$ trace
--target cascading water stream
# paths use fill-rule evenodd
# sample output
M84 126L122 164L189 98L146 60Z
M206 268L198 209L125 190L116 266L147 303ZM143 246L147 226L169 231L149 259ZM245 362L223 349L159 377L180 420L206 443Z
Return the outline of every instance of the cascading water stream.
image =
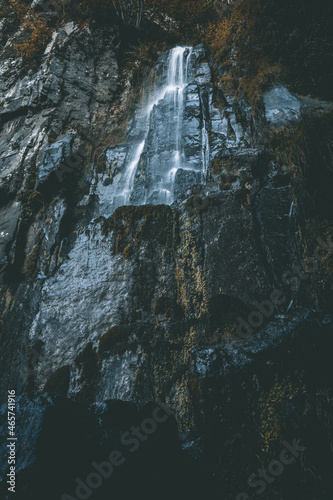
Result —
M135 132L136 142L131 137L127 149L125 163L120 172L114 180L111 193L112 212L121 205L153 203L171 204L176 197L175 188L177 173L182 171L182 175L199 175L199 182L204 182L209 160L209 148L208 137L205 122L202 126L202 141L201 156L195 164L186 158L184 147L183 128L186 89L190 82L191 78L189 70L191 62L192 48L186 47L176 47L169 52L165 70L165 75L162 86L156 84L152 97L144 108L140 109L136 114L132 126ZM161 143L158 161L151 154L152 147L157 141ZM158 129L164 124L165 130L165 145Z
M132 191L133 187L134 179L137 167L144 149L145 144L145 140L139 144L139 145L134 156L134 160L130 163L124 176L126 180L126 181L123 192L124 196L125 203L126 205L129 201L130 195Z
M175 168L180 167L180 163L181 153L180 149L181 143L181 127L183 115L184 97L184 89L187 81L188 61L192 51L190 49L186 61L186 65L185 76L183 66L185 49L181 48L176 48L172 54L170 64L170 74L169 78L170 82L170 90L174 95L174 108L177 118L176 131L175 152L174 156L175 160Z

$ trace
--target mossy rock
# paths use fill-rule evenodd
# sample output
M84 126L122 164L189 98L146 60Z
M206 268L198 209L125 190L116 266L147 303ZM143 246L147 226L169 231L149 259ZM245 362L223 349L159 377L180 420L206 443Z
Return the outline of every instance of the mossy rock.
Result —
M111 328L102 336L99 342L98 355L100 360L104 359L111 355L119 354L123 354L127 349L128 347L129 329L123 326L119 325Z
M28 190L18 195L18 200L21 201L23 209L23 218L26 222L43 207L43 201L44 203L43 195L39 191L33 190Z
M26 382L26 386L29 392L35 390L36 371L39 361L43 355L44 351L44 343L42 340L38 340L32 344L28 343L26 347L27 359L27 366L28 368Z
M213 175L217 175L221 173L222 167L222 166L221 162L216 156L213 161L212 173Z
M188 211L192 214L198 213L210 206L213 206L214 202L213 198L208 196L202 195L199 193L188 198L185 205Z
M26 257L23 265L22 272L26 278L33 277L36 273L42 242L44 238L44 234L41 228L37 232L36 238L36 242L31 251Z
M237 181L238 180L238 176L234 174L230 173L231 174L222 174L221 177L221 182L224 183L232 183Z
M132 252L133 250L131 245L127 245L123 251L123 253L122 254L125 259L128 259L132 254Z
M44 391L52 395L59 395L66 396L69 388L70 378L70 366L66 365L66 366L61 367L54 372L52 374L48 379L44 387Z
M130 245L132 250L143 242L148 242L155 245L156 243L165 246L171 245L173 224L173 216L170 207L163 205L145 205L143 206L126 206L118 208L112 216L104 221L102 225L102 233L107 237L112 231L114 234L114 249L115 253L124 255L127 259L130 255Z

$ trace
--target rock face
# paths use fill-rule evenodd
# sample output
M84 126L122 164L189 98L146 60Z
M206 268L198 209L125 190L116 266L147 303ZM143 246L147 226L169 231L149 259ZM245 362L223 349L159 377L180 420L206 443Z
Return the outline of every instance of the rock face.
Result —
M271 128L281 127L291 122L299 120L301 116L301 112L302 102L297 97L293 95L284 87L274 87L263 95L266 119Z
M249 425L239 416L233 424L231 415L238 403L245 420L252 413L262 416L251 404L265 398L264 411L276 383L286 391L289 383L305 383L303 355L312 344L321 354L332 330L332 317L319 311L324 305L319 284L327 279L319 265L332 251L332 244L322 240L318 259L304 243L302 197L272 161L265 137L271 130L301 119L304 102L281 86L272 88L263 97L263 110L255 116L246 100L233 98L214 82L206 47L177 47L162 54L146 80L141 99L128 125L126 143L98 147L98 115L108 112L117 90L118 66L111 34L69 23L55 33L38 70L20 79L8 59L2 56L0 85L2 90L0 155L1 203L0 213L1 303L1 396L5 400L8 388L24 394L20 398L21 420L29 425L23 435L19 472L32 492L38 469L45 459L45 449L40 449L39 432L47 443L57 414L63 420L68 408L72 424L81 418L78 439L95 429L88 451L98 456L124 425L103 418L106 413L116 419L115 399L122 408L119 415L134 423L142 417L137 405L162 400L174 414L174 427L161 436L173 436L171 456L180 456L181 467L188 471L188 456L202 465L201 484L228 498L235 498L235 488L253 462L250 451L256 450L261 437L246 440L247 454L243 451L237 432ZM295 412L296 406L279 410L285 423ZM63 490L73 486L67 472L59 485ZM258 434L269 440L272 435L259 425ZM236 474L237 460L249 465ZM25 451L29 441L36 454ZM45 498L43 487L34 497ZM81 406L93 405L81 415ZM96 439L100 444L99 450L91 442ZM38 419L29 423L34 411ZM294 393L285 396L293 401Z

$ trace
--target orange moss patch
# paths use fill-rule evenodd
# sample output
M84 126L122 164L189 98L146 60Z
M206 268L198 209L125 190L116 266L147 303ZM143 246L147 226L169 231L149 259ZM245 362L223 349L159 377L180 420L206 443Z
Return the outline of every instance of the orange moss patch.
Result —
M106 236L111 232L115 233L114 244L114 249L115 253L121 254L128 258L132 253L136 245L139 245L141 241L148 241L166 246L171 243L173 222L172 212L170 208L164 205L151 206L150 204L143 206L126 206L118 208L115 212L109 219L105 219L102 225L102 233Z
M325 98L332 99L332 88L329 83L331 79L332 55L330 48L332 44L332 23L325 20L332 18L333 10L332 4L320 0L316 3L299 0L292 2L285 0L242 0L225 7L222 17L216 17L206 31L206 41L216 62L223 64L226 74L221 83L225 86L225 90L232 93L245 92L254 107L260 100L262 91L275 80L280 78L290 85L294 91L305 94L313 93Z
M15 44L15 49L22 55L24 59L33 59L43 52L52 35L52 30L48 26L46 21L38 15L36 11L22 2L17 0L9 0L9 7L20 24L20 30L22 34L24 34L26 39L20 43Z

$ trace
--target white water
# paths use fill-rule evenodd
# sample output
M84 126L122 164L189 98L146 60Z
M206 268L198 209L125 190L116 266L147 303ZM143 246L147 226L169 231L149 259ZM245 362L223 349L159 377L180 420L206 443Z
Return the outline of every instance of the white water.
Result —
M138 142L133 144L133 140L129 138L129 145L124 166L112 185L112 209L114 210L121 205L153 203L171 204L175 198L174 190L177 173L180 169L185 172L198 172L198 167L188 164L185 155L182 133L184 116L186 87L189 83L189 67L193 48L185 47L176 47L170 51L165 71L165 77L163 87L156 88L146 106L139 111L134 118L134 126ZM202 151L201 166L202 182L205 182L209 159L209 147L207 130L204 122L202 130ZM159 137L157 132L151 125L153 113L161 113L161 109L163 116L157 118L164 123L163 133L167 135L165 142L165 151L161 151L161 142L163 138ZM148 173L142 170L149 170L149 179L141 189L141 194L136 193L137 199L133 200L133 193L136 188L137 177L140 166L140 174L143 178ZM158 160L151 158L151 147L148 155L148 141L157 136L159 143L159 153ZM156 128L160 125L156 120L156 115L154 115Z
M203 168L202 177L202 181L205 182L206 180L207 173L209 164L210 152L209 139L208 134L205 123L205 120L203 120L202 135L202 164Z
M134 159L129 165L126 170L124 174L124 185L123 190L120 196L123 196L125 203L123 204L128 204L129 200L133 187L135 174L142 154L144 149L145 144L145 140L140 143L140 144L135 153Z

